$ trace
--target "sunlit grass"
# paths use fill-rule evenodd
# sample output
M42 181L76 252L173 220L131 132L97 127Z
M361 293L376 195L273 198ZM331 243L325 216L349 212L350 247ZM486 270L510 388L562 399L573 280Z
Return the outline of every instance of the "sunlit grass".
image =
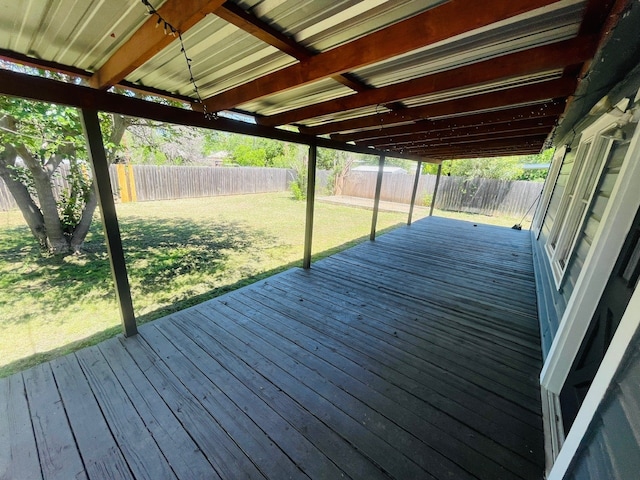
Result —
M275 273L301 264L304 238L305 203L292 200L289 192L123 204L117 206L135 311L139 322L145 322L201 302ZM42 255L33 241L19 211L0 212L0 357L0 376L4 376L45 360L103 340L120 332L120 321L101 226L95 221L81 255L55 258ZM315 260L367 239L371 223L371 212L362 208L316 203L313 246ZM481 223L496 223L511 227L517 220L447 212L448 216ZM405 224L407 214L379 212L378 231ZM426 208L414 212L414 220L426 215Z

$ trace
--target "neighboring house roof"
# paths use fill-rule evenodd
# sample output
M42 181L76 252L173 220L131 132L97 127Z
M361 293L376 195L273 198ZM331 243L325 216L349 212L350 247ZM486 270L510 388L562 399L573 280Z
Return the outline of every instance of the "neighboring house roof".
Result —
M522 167L525 170L530 170L547 169L551 166L550 165L549 163L540 164L531 163L527 164L523 164Z
M364 166L359 166L351 169L352 171L365 172L378 172L379 168L376 166L368 166L362 165ZM383 173L406 173L406 170L404 168L392 166L384 166L383 169Z

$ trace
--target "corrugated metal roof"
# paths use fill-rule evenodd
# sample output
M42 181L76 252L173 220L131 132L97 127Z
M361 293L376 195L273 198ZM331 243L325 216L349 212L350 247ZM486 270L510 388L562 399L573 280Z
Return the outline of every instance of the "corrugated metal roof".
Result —
M41 59L92 71L99 67L125 41L147 20L146 10L140 2L128 0L102 0L98 1L78 0L0 0L0 8L2 23L0 30L0 48L13 51ZM157 2L159 6L165 2Z
M392 59L352 71L354 75L368 85L376 87L381 87L417 78L510 53L574 37L579 27L580 21L579 13L584 6L582 1L572 0L558 3L554 9L547 8L537 17L532 20L529 15L519 15L495 29L481 29L476 32L471 32ZM267 115L302 106L299 99L305 99L309 87L302 87L286 94L273 95L269 97L267 102L258 102L240 105L242 109ZM354 93L327 82L325 98L337 98ZM315 90L314 101L308 101L307 104L316 103L321 95Z
M510 22L491 30L483 29L465 34L383 62L355 70L353 73L373 86L381 87L409 79L428 75L499 56L574 37L577 33L580 24L579 13L583 5L577 2L573 2L565 8L546 12L542 15L533 19L523 15L516 17Z
M193 70L194 76L203 96L209 96L294 63L295 59L262 42L249 34L213 15L209 15L182 36L188 56L193 60ZM180 43L176 40L171 45L128 76L127 80L186 95L193 95L193 87L188 82L189 78L185 59L180 50Z
M381 88L507 54L575 37L581 30L587 0L561 0L531 11L487 25L387 59L352 69L348 72L351 88L345 79L324 77L237 104L238 110L259 116L271 116L308 106L356 95L353 89ZM0 0L0 49L18 54L90 72L96 71L149 19L146 8L140 0ZM286 41L295 40L299 52L307 56L327 51L449 2L441 0L230 0L249 18ZM182 36L200 94L204 98L215 96L298 63L297 59L273 46L246 27L240 28L210 13ZM171 93L196 97L178 39L124 77L127 82ZM506 91L511 88L561 77L562 69L533 73L478 85L470 84L463 87L402 99L402 106L408 108L495 91ZM390 112L390 107L382 104L362 106L301 119L298 124L309 127ZM150 0L157 10L167 2ZM212 1L206 8L214 9L219 5Z

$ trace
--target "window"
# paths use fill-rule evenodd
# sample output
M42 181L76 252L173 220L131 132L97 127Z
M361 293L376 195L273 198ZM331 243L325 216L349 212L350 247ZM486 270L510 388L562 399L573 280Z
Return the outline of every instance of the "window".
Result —
M532 228L537 239L539 237L546 215L559 173L568 149L565 144L557 149L554 153L553 159L547 176L543 190L544 190L537 211Z
M606 115L584 132L576 154L574 165L565 188L549 238L545 248L549 257L555 282L559 290L562 286L567 269L587 213L613 143L611 138L610 131L617 126L613 115Z

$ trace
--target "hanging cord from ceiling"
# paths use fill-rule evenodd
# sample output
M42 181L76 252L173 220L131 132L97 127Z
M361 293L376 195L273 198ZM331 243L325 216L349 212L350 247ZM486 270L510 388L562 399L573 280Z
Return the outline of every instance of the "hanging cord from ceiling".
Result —
M181 50L186 62L189 75L189 81L193 86L197 101L203 108L204 117L210 120L218 118L216 112L209 112L201 97L198 86L194 77L192 69L192 64L193 60L187 54L181 32L165 19L160 14L152 5L149 0L141 0L147 9L147 14L157 17L156 29L162 25L165 35L170 35L179 39Z
M521 230L522 228L522 223L531 210L536 204L539 200L542 194L544 188L543 188L530 206L529 208L518 223L511 227L513 229L517 230Z

